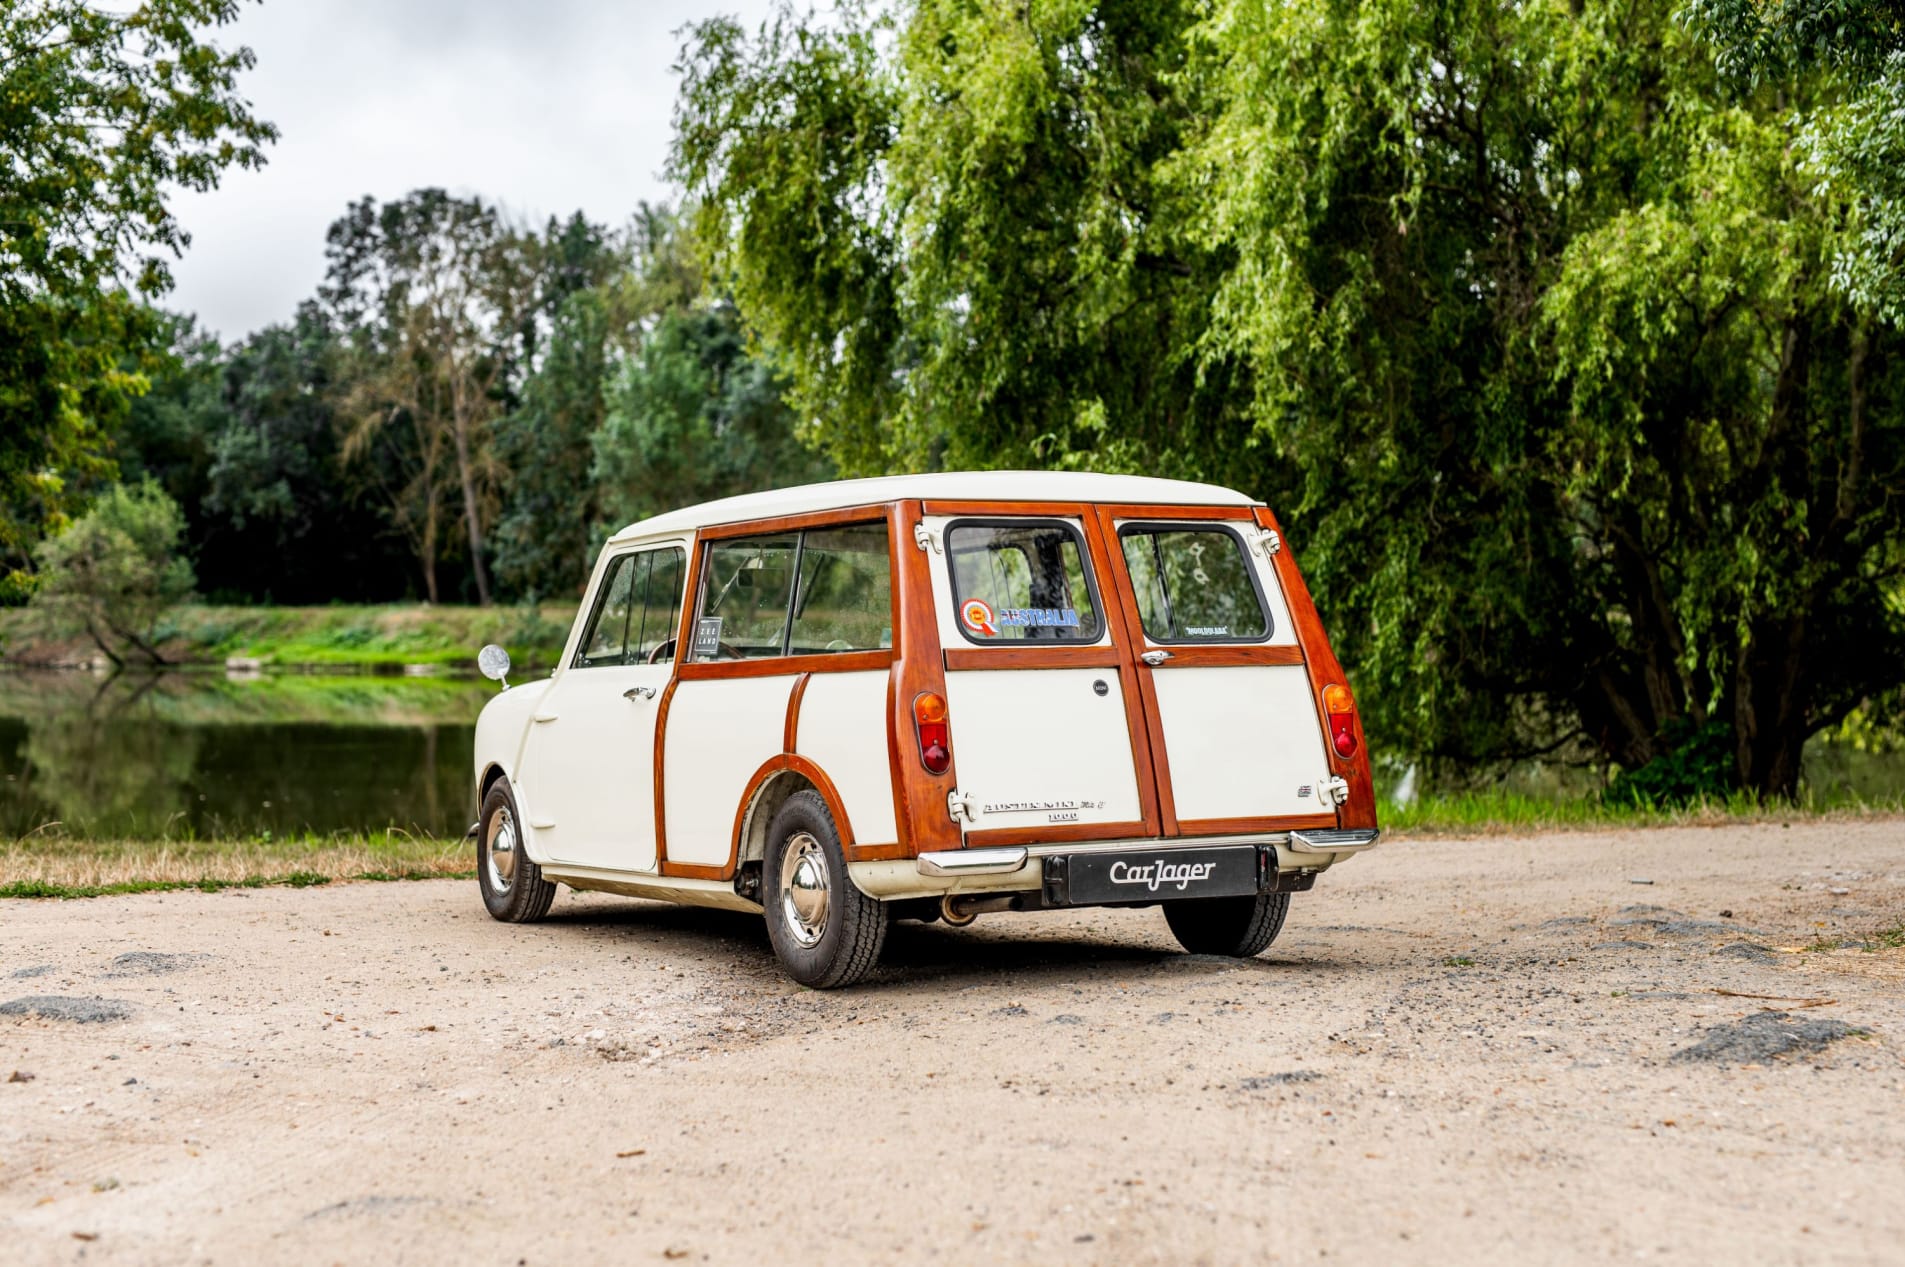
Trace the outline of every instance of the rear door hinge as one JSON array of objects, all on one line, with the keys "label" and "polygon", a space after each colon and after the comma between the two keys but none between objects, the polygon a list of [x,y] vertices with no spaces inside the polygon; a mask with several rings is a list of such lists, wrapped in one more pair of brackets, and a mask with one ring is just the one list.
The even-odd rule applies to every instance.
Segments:
[{"label": "rear door hinge", "polygon": [[1273,529],[1262,529],[1257,536],[1257,545],[1267,559],[1272,559],[1282,550],[1282,541],[1279,533]]},{"label": "rear door hinge", "polygon": [[955,823],[972,824],[976,822],[978,811],[975,797],[955,787],[947,793],[947,806],[950,818]]},{"label": "rear door hinge", "polygon": [[924,523],[919,523],[914,526],[913,534],[916,545],[921,551],[933,553],[942,553],[941,549],[936,536]]},{"label": "rear door hinge", "polygon": [[1320,783],[1321,794],[1320,800],[1338,806],[1345,804],[1349,798],[1349,784],[1343,776],[1331,776]]}]

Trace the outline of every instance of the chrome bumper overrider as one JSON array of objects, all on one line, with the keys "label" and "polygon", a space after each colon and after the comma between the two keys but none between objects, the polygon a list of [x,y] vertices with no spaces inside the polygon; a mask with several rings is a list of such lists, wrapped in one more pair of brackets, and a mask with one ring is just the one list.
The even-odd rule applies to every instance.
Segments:
[{"label": "chrome bumper overrider", "polygon": [[1289,849],[1299,853],[1337,853],[1365,849],[1376,845],[1380,835],[1377,829],[1307,829],[1290,832]]},{"label": "chrome bumper overrider", "polygon": [[920,873],[931,876],[961,876],[1015,873],[1025,867],[1029,851],[1024,847],[998,847],[927,853],[917,856],[917,868]]}]

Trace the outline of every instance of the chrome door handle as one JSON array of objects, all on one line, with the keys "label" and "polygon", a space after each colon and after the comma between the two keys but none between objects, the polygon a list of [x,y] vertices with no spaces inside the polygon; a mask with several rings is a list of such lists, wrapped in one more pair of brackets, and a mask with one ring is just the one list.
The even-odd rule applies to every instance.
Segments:
[{"label": "chrome door handle", "polygon": [[630,688],[623,693],[623,698],[633,700],[638,697],[645,699],[653,698],[656,693],[654,688],[643,686],[636,686]]},{"label": "chrome door handle", "polygon": [[1173,653],[1167,650],[1155,649],[1143,652],[1140,658],[1147,666],[1156,667],[1173,658]]}]

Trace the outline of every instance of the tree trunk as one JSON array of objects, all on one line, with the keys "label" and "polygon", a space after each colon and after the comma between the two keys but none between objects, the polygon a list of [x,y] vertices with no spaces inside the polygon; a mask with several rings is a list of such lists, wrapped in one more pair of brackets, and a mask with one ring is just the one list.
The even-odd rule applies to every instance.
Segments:
[{"label": "tree trunk", "polygon": [[463,504],[465,525],[479,605],[487,607],[491,601],[488,579],[483,557],[483,538],[470,452],[467,420],[459,407],[453,423],[453,437]]},{"label": "tree trunk", "polygon": [[440,601],[436,567],[437,559],[437,513],[434,490],[427,490],[421,537],[420,559],[428,602],[434,606]]},{"label": "tree trunk", "polygon": [[1742,786],[1757,797],[1791,799],[1797,792],[1803,746],[1808,735],[1808,684],[1805,669],[1805,617],[1799,613],[1782,620],[1766,620],[1752,625],[1737,654],[1733,702],[1737,772]]}]

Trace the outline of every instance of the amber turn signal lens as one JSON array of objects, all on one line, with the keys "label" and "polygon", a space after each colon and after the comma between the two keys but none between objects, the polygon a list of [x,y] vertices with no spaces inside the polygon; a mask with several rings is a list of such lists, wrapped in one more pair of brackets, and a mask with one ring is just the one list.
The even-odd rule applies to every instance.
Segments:
[{"label": "amber turn signal lens", "polygon": [[947,704],[943,697],[935,693],[927,692],[915,697],[913,703],[918,747],[922,764],[928,772],[936,775],[945,773],[950,767],[949,730]]}]

